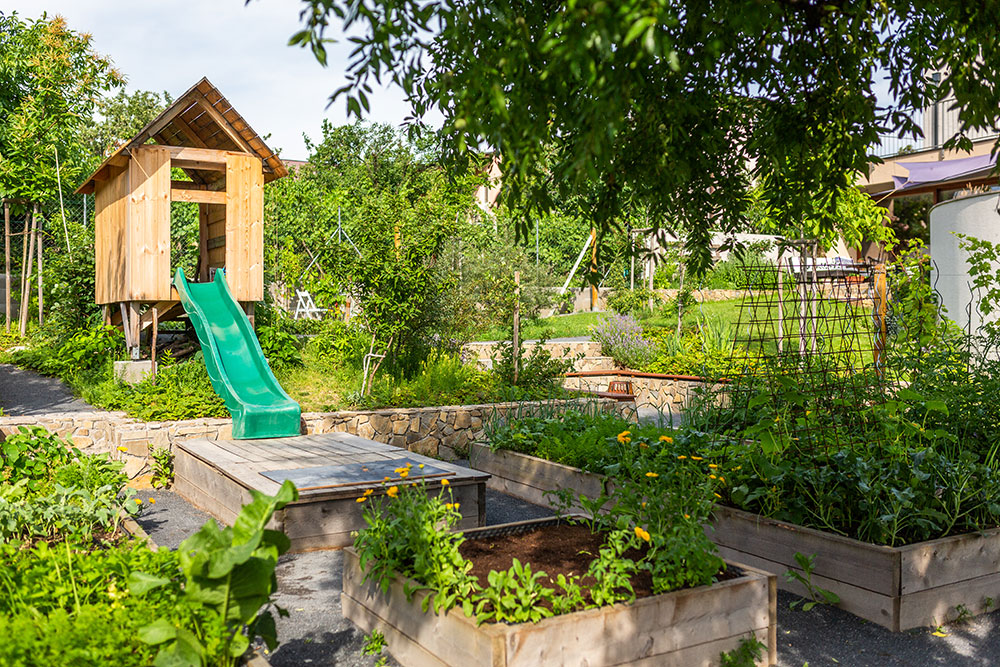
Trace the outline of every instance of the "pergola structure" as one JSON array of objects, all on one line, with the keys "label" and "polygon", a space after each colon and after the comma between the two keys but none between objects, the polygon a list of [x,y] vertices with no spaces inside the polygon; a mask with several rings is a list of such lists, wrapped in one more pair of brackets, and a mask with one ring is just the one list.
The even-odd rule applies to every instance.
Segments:
[{"label": "pergola structure", "polygon": [[[172,201],[198,203],[199,215],[199,248],[197,269],[192,279],[209,281],[215,269],[224,268],[231,294],[251,315],[253,303],[263,299],[263,184],[287,175],[287,169],[240,115],[207,79],[203,78],[130,140],[118,148],[76,191],[95,194],[95,299],[102,306],[106,324],[121,324],[133,359],[138,358],[141,333],[158,321],[175,317],[182,313],[179,297],[172,284],[170,217]],[[171,168],[181,168],[191,181],[171,180]]]}]

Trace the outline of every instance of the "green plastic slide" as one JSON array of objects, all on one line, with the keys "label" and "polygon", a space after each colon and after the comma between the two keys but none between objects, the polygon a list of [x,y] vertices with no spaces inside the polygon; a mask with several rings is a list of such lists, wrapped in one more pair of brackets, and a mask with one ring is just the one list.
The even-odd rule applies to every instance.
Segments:
[{"label": "green plastic slide", "polygon": [[174,280],[181,302],[193,325],[201,344],[205,362],[214,390],[224,401],[233,418],[233,438],[248,439],[296,436],[300,434],[300,406],[287,395],[276,380],[264,356],[251,324],[240,306],[233,298],[226,283],[223,270],[216,271],[214,281],[207,283],[188,283],[182,269],[178,268]]}]

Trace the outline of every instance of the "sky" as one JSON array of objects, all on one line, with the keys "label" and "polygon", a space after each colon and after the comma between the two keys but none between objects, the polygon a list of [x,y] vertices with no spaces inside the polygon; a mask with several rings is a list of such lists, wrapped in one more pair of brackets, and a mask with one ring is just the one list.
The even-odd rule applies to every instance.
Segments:
[{"label": "sky", "polygon": [[[0,10],[15,11],[25,17],[39,17],[43,11],[64,16],[72,30],[92,34],[94,50],[110,57],[127,79],[127,90],[167,91],[176,98],[204,76],[212,82],[260,136],[271,135],[266,142],[286,159],[306,159],[307,153],[302,134],[318,140],[322,120],[327,117],[336,125],[348,122],[343,98],[327,108],[330,94],[342,85],[350,46],[343,42],[328,47],[328,68],[320,67],[309,50],[286,46],[290,36],[299,30],[300,0],[233,0],[2,0]],[[410,111],[398,89],[386,88],[372,94],[370,120],[399,125]],[[433,124],[441,124],[439,117],[426,119]]]}]

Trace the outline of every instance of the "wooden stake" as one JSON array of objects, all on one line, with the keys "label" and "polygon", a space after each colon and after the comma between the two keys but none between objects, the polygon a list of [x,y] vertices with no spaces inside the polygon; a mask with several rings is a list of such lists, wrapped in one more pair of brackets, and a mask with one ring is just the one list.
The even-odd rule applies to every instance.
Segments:
[{"label": "wooden stake", "polygon": [[38,322],[40,328],[43,324],[43,265],[42,238],[40,235],[40,222],[36,222],[36,231],[35,231],[37,251],[37,286],[38,308]]},{"label": "wooden stake", "polygon": [[11,322],[11,311],[12,307],[11,292],[12,285],[11,276],[10,245],[10,212],[9,203],[4,201],[4,222],[5,244],[5,297],[6,301],[5,320],[5,331],[9,333]]},{"label": "wooden stake", "polygon": [[514,271],[515,289],[515,296],[513,316],[513,338],[512,342],[513,348],[513,384],[516,385],[518,381],[519,370],[521,354],[519,323],[520,297],[520,271]]},{"label": "wooden stake", "polygon": [[599,294],[597,284],[597,249],[596,228],[592,228],[591,235],[591,247],[592,253],[590,278],[591,276],[591,311],[596,311],[598,308]]},{"label": "wooden stake", "polygon": [[783,272],[784,268],[782,262],[784,247],[779,245],[777,260],[777,275],[776,277],[777,287],[777,349],[780,357],[783,347],[783,318],[784,314],[783,301]]},{"label": "wooden stake", "polygon": [[37,204],[31,215],[32,223],[27,241],[27,263],[24,273],[21,307],[19,332],[22,337],[26,336],[30,298],[30,287],[33,268],[34,250],[34,246],[37,234]]},{"label": "wooden stake", "polygon": [[875,317],[877,328],[874,349],[874,359],[876,371],[880,378],[883,377],[887,334],[886,318],[887,304],[887,284],[886,269],[884,264],[877,264],[874,269],[874,299]]},{"label": "wooden stake", "polygon": [[23,296],[26,290],[26,278],[25,267],[27,266],[28,250],[28,239],[30,227],[32,223],[30,212],[26,212],[24,227],[20,234],[22,241],[22,262],[20,266],[19,293],[18,302],[19,300],[19,321],[18,330],[21,331],[20,322],[23,317],[24,310],[20,305],[23,300]]},{"label": "wooden stake", "polygon": [[141,356],[140,344],[141,346],[140,335],[140,303],[135,301],[130,301],[128,305],[129,315],[128,325],[131,333],[132,347],[130,351],[130,359],[137,362]]}]

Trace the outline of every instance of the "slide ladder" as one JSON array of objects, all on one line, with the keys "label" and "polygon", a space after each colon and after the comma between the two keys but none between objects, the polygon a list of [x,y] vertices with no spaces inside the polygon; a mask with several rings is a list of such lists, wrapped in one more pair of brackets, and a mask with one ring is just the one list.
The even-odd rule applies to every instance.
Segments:
[{"label": "slide ladder", "polygon": [[214,390],[223,399],[233,418],[233,438],[249,439],[296,436],[300,434],[300,406],[288,396],[278,383],[264,356],[252,326],[239,304],[232,298],[222,270],[216,270],[213,282],[195,283],[187,282],[182,269],[178,268],[174,280],[181,302],[193,325],[201,345],[205,362]]}]

